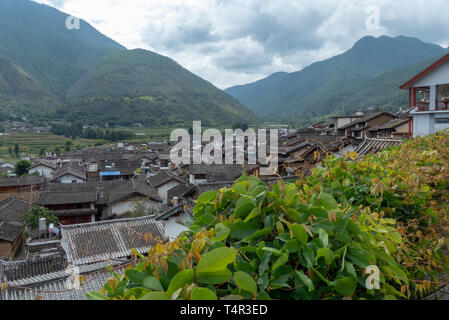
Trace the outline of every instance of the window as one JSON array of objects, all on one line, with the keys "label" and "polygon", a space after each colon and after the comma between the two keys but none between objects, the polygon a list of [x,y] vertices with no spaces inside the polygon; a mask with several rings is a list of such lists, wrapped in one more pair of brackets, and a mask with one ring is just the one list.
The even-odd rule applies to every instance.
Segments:
[{"label": "window", "polygon": [[449,124],[449,118],[435,118],[435,123],[438,124]]}]

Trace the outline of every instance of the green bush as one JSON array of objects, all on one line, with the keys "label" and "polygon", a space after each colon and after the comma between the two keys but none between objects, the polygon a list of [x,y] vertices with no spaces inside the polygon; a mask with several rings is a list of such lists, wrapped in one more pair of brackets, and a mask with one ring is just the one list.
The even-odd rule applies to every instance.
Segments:
[{"label": "green bush", "polygon": [[23,219],[23,226],[32,229],[38,227],[40,218],[46,218],[46,223],[48,224],[52,223],[56,225],[60,222],[59,221],[57,217],[49,210],[45,208],[41,207],[35,207],[25,213]]},{"label": "green bush", "polygon": [[[433,288],[443,274],[448,272],[448,257],[442,253],[446,246],[445,236],[448,230],[448,202],[449,170],[449,133],[445,132],[425,138],[421,138],[392,149],[354,161],[356,154],[351,154],[346,158],[327,157],[322,168],[314,170],[311,176],[288,184],[280,181],[269,188],[256,177],[241,176],[232,187],[203,193],[198,199],[194,209],[195,222],[172,243],[156,243],[146,258],[133,250],[137,262],[121,275],[114,273],[99,293],[88,293],[89,299],[241,299],[415,299]],[[379,269],[379,289],[372,288],[369,283],[372,265]]]}]

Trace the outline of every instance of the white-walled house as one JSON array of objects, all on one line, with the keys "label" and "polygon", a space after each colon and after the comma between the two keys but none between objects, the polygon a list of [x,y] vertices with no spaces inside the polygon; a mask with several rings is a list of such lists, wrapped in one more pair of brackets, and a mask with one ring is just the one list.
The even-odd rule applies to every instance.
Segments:
[{"label": "white-walled house", "polygon": [[53,176],[54,171],[58,168],[56,164],[49,161],[43,160],[39,160],[38,162],[31,166],[28,170],[29,174],[36,174],[36,173],[50,180]]},{"label": "white-walled house", "polygon": [[423,136],[434,133],[437,131],[449,128],[449,54],[447,54],[422,71],[417,75],[400,86],[400,89],[409,90],[409,105],[411,109],[410,113],[409,132],[410,137],[414,137]]},{"label": "white-walled house", "polygon": [[159,213],[162,203],[162,201],[158,195],[156,190],[147,183],[137,181],[134,179],[118,184],[117,186],[111,189],[107,196],[105,203],[107,207],[103,210],[102,219],[119,218],[134,211],[139,204],[143,206],[148,213],[153,214]]},{"label": "white-walled house", "polygon": [[169,238],[170,242],[177,238],[180,233],[189,229],[186,223],[193,221],[193,217],[191,213],[185,209],[183,204],[180,204],[157,216],[156,220],[161,221],[165,228],[165,236]]},{"label": "white-walled house", "polygon": [[69,164],[69,165],[64,166],[56,171],[53,176],[51,180],[51,182],[63,183],[85,183],[87,180],[87,175],[85,171],[81,168],[79,166],[78,168],[73,166]]},{"label": "white-walled house", "polygon": [[183,180],[176,176],[166,171],[159,172],[159,174],[152,176],[148,179],[148,183],[157,190],[158,194],[166,205],[170,199],[168,199],[168,191],[173,188],[184,182]]}]

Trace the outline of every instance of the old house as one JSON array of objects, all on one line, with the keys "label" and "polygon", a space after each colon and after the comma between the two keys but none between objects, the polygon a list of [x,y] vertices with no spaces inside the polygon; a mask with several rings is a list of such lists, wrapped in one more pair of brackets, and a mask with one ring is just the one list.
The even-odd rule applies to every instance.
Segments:
[{"label": "old house", "polygon": [[369,130],[370,134],[373,138],[409,138],[409,118],[402,118],[400,119],[394,119],[387,122],[379,125]]},{"label": "old house", "polygon": [[148,182],[152,187],[156,189],[160,197],[165,204],[169,200],[167,192],[178,185],[185,183],[182,179],[178,177],[174,174],[168,171],[162,171],[155,175],[148,178]]},{"label": "old house", "polygon": [[36,203],[38,205],[46,208],[53,212],[58,218],[60,223],[65,225],[95,222],[98,211],[95,206],[97,199],[96,193],[87,191],[73,192],[66,190],[64,191],[45,191],[41,192]]},{"label": "old house", "polygon": [[[166,240],[163,224],[152,217],[115,220],[88,224],[64,226],[61,227],[63,255],[53,255],[45,257],[12,262],[0,261],[0,282],[7,282],[8,286],[0,292],[0,300],[34,300],[38,298],[42,300],[87,300],[86,293],[93,291],[99,291],[111,275],[104,267],[112,267],[116,273],[123,273],[131,258],[131,250],[135,249],[140,253],[146,255],[157,239]],[[68,282],[74,285],[71,270],[75,270],[84,279],[79,286],[68,286]]]},{"label": "old house", "polygon": [[106,208],[102,210],[101,218],[102,220],[122,217],[136,209],[136,205],[140,205],[149,213],[158,213],[161,207],[162,201],[156,189],[147,183],[132,179],[128,181],[123,181],[119,184],[109,186],[108,190],[104,189],[103,199],[100,193],[98,197],[97,203],[106,203]]},{"label": "old house", "polygon": [[25,201],[14,198],[10,198],[1,202],[0,203],[0,257],[11,259],[16,255],[21,246],[23,241],[22,230],[22,221],[24,213],[29,210],[29,204]]},{"label": "old house", "polygon": [[39,161],[32,165],[28,170],[29,174],[37,174],[44,177],[50,180],[53,176],[53,174],[57,168],[57,166],[55,163],[45,160],[39,160]]},{"label": "old house", "polygon": [[27,176],[29,177],[17,178],[19,177],[4,178],[0,179],[0,201],[13,197],[24,200],[32,204],[38,197],[40,191],[45,187],[45,177],[35,176]]},{"label": "old house", "polygon": [[66,184],[75,183],[85,183],[87,180],[87,176],[86,171],[81,167],[70,164],[62,167],[55,172],[51,180],[49,181],[54,182]]},{"label": "old house", "polygon": [[387,112],[376,112],[367,115],[359,119],[348,124],[338,128],[338,135],[341,136],[348,137],[353,136],[351,137],[362,139],[367,137],[371,137],[371,134],[369,130],[379,125],[387,122],[396,118],[393,115]]},{"label": "old house", "polygon": [[401,90],[408,90],[409,94],[409,107],[413,110],[410,112],[409,133],[410,137],[425,136],[433,133],[437,131],[449,128],[449,54],[447,54],[439,59],[415,76],[400,86]]}]

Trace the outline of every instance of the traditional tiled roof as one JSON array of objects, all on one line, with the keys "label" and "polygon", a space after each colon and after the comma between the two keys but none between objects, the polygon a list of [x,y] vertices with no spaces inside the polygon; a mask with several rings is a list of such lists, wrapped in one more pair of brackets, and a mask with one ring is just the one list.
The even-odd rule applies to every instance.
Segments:
[{"label": "traditional tiled roof", "polygon": [[29,170],[40,166],[44,166],[49,168],[53,170],[57,169],[57,165],[54,163],[53,162],[41,159],[29,168]]},{"label": "traditional tiled roof", "polygon": [[4,220],[5,221],[20,223],[22,222],[22,218],[24,213],[29,210],[30,207],[28,202],[11,197],[8,199],[0,202],[0,221]]},{"label": "traditional tiled roof", "polygon": [[45,178],[40,176],[27,176],[29,177],[17,178],[4,178],[0,179],[0,187],[18,187],[34,185],[40,185],[45,183]]},{"label": "traditional tiled roof", "polygon": [[147,253],[155,241],[145,241],[144,234],[151,233],[154,238],[164,239],[165,235],[165,230],[163,225],[151,217],[141,217],[143,218],[124,219],[98,222],[86,224],[61,226],[62,239],[61,242],[67,256],[69,263],[77,265],[83,265],[93,263],[106,261],[109,259],[121,258],[130,256],[131,249],[135,249],[141,253]]},{"label": "traditional tiled roof", "polygon": [[95,203],[97,198],[95,192],[68,192],[48,191],[44,191],[46,192],[41,192],[36,204],[45,206],[48,205],[73,204],[91,203]]},{"label": "traditional tiled roof", "polygon": [[237,164],[233,164],[229,165],[225,164],[221,165],[211,164],[212,165],[202,164],[193,164],[189,166],[190,174],[206,174],[208,182],[221,181],[229,181],[234,180],[240,177],[245,171],[245,167],[241,165]]},{"label": "traditional tiled roof", "polygon": [[0,240],[10,242],[14,242],[22,233],[22,224],[20,223],[5,221],[0,221]]},{"label": "traditional tiled roof", "polygon": [[74,166],[69,164],[69,165],[64,166],[58,170],[56,171],[51,180],[51,181],[55,181],[65,175],[71,175],[83,180],[84,180],[88,179],[86,178],[87,174],[86,173],[82,168],[77,166],[77,167]]},{"label": "traditional tiled roof", "polygon": [[409,119],[407,118],[402,118],[400,119],[394,119],[370,129],[370,131],[375,131],[389,129],[395,128],[399,126],[409,122]]},{"label": "traditional tiled roof", "polygon": [[50,256],[11,262],[4,262],[4,275],[8,283],[19,282],[25,283],[24,279],[29,279],[41,276],[47,274],[56,273],[54,272],[63,271],[67,266],[67,261],[64,254],[58,254]]},{"label": "traditional tiled roof", "polygon": [[158,202],[162,202],[155,188],[144,182],[142,182],[132,179],[130,181],[123,182],[110,190],[107,199],[107,203],[110,204],[116,203],[133,195],[138,194]]},{"label": "traditional tiled roof", "polygon": [[[62,271],[46,274],[41,276],[10,283],[8,287],[0,294],[0,300],[34,300],[38,299],[55,301],[56,300],[87,300],[86,293],[93,291],[99,291],[107,281],[111,274],[105,270],[105,266],[114,265],[114,263],[109,262],[107,263],[101,263],[80,267],[80,274],[86,277],[81,283],[80,287],[76,288],[68,288],[67,282],[70,272]],[[125,269],[125,265],[118,265],[115,263],[114,271],[118,273],[123,273]]]},{"label": "traditional tiled roof", "polygon": [[188,183],[182,183],[184,184],[180,184],[172,188],[167,191],[167,197],[168,199],[172,199],[175,197],[182,197],[187,193],[194,188],[194,185],[192,185]]},{"label": "traditional tiled roof", "polygon": [[346,125],[340,127],[337,129],[346,129],[351,127],[357,124],[365,123],[366,122],[376,118],[384,114],[391,115],[390,113],[383,111],[385,112],[379,112],[371,113],[361,118]]},{"label": "traditional tiled roof", "polygon": [[152,176],[148,179],[148,183],[155,188],[157,188],[171,181],[176,181],[180,183],[185,183],[182,179],[178,177],[173,174],[166,171],[162,171],[156,175]]},{"label": "traditional tiled roof", "polygon": [[369,153],[374,153],[378,152],[383,149],[388,147],[401,145],[404,141],[403,140],[383,139],[374,139],[366,138],[363,143],[361,143],[355,151],[358,155],[358,159],[359,158]]}]

